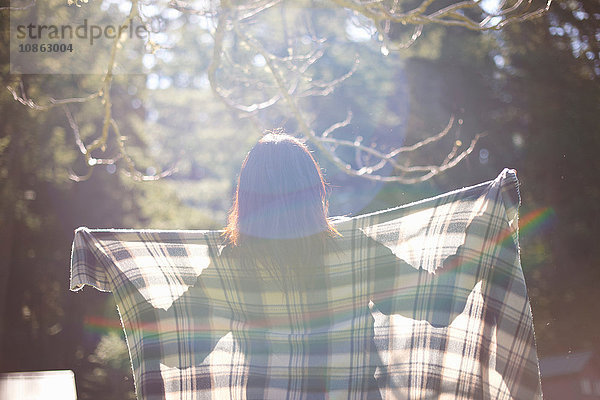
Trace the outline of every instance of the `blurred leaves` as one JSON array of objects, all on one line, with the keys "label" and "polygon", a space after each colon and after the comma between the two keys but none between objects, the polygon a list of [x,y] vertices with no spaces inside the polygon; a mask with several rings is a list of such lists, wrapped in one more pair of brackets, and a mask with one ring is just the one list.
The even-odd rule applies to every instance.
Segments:
[{"label": "blurred leaves", "polygon": [[81,399],[95,399],[99,400],[104,399],[108,400],[113,399],[136,400],[131,373],[131,369],[128,350],[125,342],[120,333],[112,331],[102,336],[93,354],[88,356],[88,360],[90,364],[91,371],[81,377],[78,381],[78,385]]}]

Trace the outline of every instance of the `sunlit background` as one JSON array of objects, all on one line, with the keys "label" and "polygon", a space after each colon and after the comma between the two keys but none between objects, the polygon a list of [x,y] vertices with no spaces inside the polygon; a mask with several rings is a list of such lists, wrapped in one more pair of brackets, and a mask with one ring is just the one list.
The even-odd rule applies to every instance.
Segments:
[{"label": "sunlit background", "polygon": [[[600,189],[598,182],[600,141],[599,32],[600,8],[593,1],[557,1],[543,17],[484,32],[429,23],[409,48],[395,48],[410,41],[416,26],[391,24],[387,43],[367,17],[329,2],[282,2],[240,21],[244,32],[230,28],[224,36],[222,61],[214,71],[215,16],[180,11],[165,1],[148,1],[139,8],[152,28],[146,54],[124,51],[119,63],[139,63],[137,74],[114,75],[110,92],[112,115],[121,135],[111,128],[106,146],[90,153],[98,162],[86,162],[77,138],[87,147],[101,135],[105,113],[101,95],[89,101],[55,105],[50,99],[84,97],[102,88],[103,75],[18,75],[9,73],[9,9],[2,9],[0,120],[1,257],[0,262],[0,372],[74,370],[78,399],[134,399],[130,365],[116,307],[110,295],[90,289],[69,293],[69,261],[73,230],[79,226],[106,228],[217,229],[224,226],[242,159],[265,130],[278,128],[305,137],[304,122],[318,136],[337,124],[328,137],[357,143],[384,152],[424,141],[450,126],[445,136],[416,150],[401,153],[394,159],[402,166],[440,166],[450,154],[466,150],[477,135],[482,134],[471,153],[456,166],[416,184],[386,183],[348,174],[308,140],[330,186],[330,215],[354,215],[414,201],[495,178],[504,167],[515,168],[521,183],[520,237],[522,263],[532,304],[539,358],[600,353],[600,324],[598,314],[600,271]],[[285,99],[264,55],[240,38],[248,35],[270,53],[282,58],[315,52],[315,62],[279,71],[293,103]],[[354,148],[330,143],[326,146],[354,170],[367,170],[379,161]],[[118,20],[127,16],[132,5],[128,1],[91,1],[87,5]],[[389,164],[377,171],[383,177],[402,175]],[[190,1],[193,10],[211,10],[214,4]],[[481,5],[488,13],[496,10],[500,3],[490,0]],[[53,13],[51,6],[39,4],[40,15]],[[407,9],[419,4],[413,0],[399,3]],[[504,17],[496,17],[486,23],[497,24]]]}]

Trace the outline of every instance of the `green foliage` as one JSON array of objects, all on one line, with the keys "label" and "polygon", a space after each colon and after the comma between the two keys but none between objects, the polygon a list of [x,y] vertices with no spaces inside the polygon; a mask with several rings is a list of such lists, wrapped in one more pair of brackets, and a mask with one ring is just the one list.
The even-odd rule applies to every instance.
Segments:
[{"label": "green foliage", "polygon": [[129,356],[127,346],[121,334],[113,331],[102,336],[93,354],[88,357],[91,370],[82,376],[78,383],[82,399],[127,399],[136,400],[131,375],[131,367],[129,363]]},{"label": "green foliage", "polygon": [[[598,121],[600,98],[600,85],[597,72],[593,73],[593,65],[598,61],[598,53],[592,61],[578,54],[564,37],[553,35],[548,27],[572,23],[583,34],[589,31],[593,16],[593,3],[573,3],[566,9],[563,2],[553,9],[547,20],[521,26],[506,31],[505,40],[510,43],[516,42],[516,38],[529,37],[533,40],[523,41],[506,53],[511,65],[503,71],[506,77],[505,92],[510,95],[510,107],[515,107],[506,116],[505,125],[510,131],[517,132],[523,137],[519,170],[522,176],[525,207],[524,212],[534,211],[537,207],[551,207],[556,215],[536,235],[523,239],[523,262],[532,264],[530,269],[543,271],[530,286],[539,296],[534,297],[534,306],[540,304],[537,322],[540,353],[545,354],[597,346],[598,321],[588,318],[585,308],[578,305],[598,303],[600,297],[590,284],[600,278],[597,264],[600,254],[596,243],[600,233],[598,228],[600,191],[595,183],[600,169],[597,153],[600,143],[598,132]],[[588,19],[574,20],[572,10],[579,10],[579,6],[587,8],[590,15]],[[591,48],[597,48],[598,40],[589,38]],[[574,331],[572,326],[582,326]]]}]

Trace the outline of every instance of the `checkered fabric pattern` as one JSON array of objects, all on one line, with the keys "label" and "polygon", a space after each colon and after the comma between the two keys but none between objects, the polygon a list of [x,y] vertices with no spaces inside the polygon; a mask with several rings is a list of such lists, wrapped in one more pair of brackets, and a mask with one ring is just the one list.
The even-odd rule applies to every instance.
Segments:
[{"label": "checkered fabric pattern", "polygon": [[219,231],[103,230],[78,228],[72,247],[71,290],[78,290],[86,284],[114,293],[129,347],[137,397],[145,399],[541,399],[540,376],[535,346],[532,318],[519,256],[518,233],[519,191],[515,171],[506,169],[494,180],[403,206],[371,214],[337,219],[335,224],[342,236],[325,256],[325,267],[315,274],[314,285],[301,289],[291,286],[284,292],[270,276],[241,270],[228,251],[224,251]]}]

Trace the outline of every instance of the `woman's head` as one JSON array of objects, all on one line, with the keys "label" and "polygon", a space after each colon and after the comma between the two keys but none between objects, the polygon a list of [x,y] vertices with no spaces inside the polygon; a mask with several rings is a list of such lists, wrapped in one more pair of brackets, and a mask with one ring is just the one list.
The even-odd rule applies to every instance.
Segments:
[{"label": "woman's head", "polygon": [[336,232],[327,219],[327,201],[325,184],[319,167],[305,145],[294,137],[280,133],[268,133],[262,137],[247,155],[240,172],[234,204],[230,212],[226,234],[230,242],[238,244],[241,237],[249,237],[269,239],[295,239],[323,232]]}]

